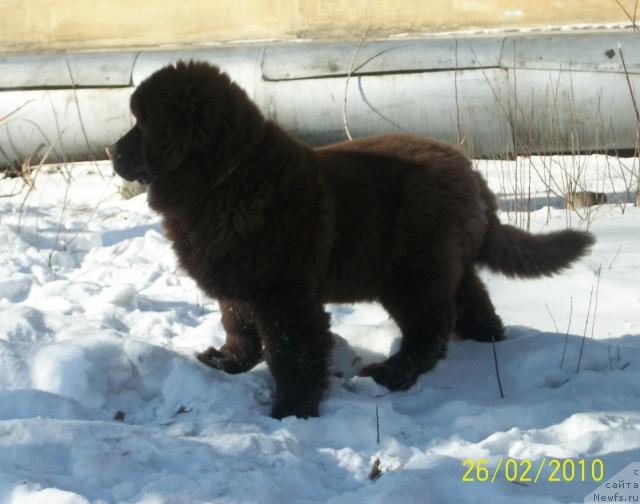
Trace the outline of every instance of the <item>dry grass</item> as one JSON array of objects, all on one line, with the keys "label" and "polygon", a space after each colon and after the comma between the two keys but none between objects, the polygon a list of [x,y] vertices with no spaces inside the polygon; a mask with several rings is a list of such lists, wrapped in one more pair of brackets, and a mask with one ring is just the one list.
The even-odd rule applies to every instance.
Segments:
[{"label": "dry grass", "polygon": [[[552,112],[545,138],[537,141],[532,129],[532,111],[527,112],[518,98],[516,64],[514,60],[512,87],[509,92],[513,99],[513,111],[506,111],[494,84],[486,73],[480,69],[496,103],[496,113],[507,119],[512,131],[513,152],[508,152],[494,163],[499,174],[499,193],[509,202],[502,202],[507,221],[527,230],[531,229],[531,212],[535,209],[533,200],[540,199],[540,192],[536,193],[532,186],[542,183],[548,218],[553,205],[565,200],[569,194],[587,191],[601,192],[610,195],[609,202],[618,206],[623,215],[630,204],[640,205],[640,164],[637,157],[640,150],[640,114],[625,62],[623,49],[619,48],[618,54],[625,72],[629,93],[629,102],[635,113],[635,157],[630,162],[618,156],[596,157],[595,173],[588,166],[588,160],[580,154],[581,150],[575,97],[572,88],[569,97],[571,125],[567,133],[559,126],[563,123],[559,106],[561,81],[550,79],[546,94]],[[45,139],[44,154],[36,156],[41,147],[17,166],[13,175],[20,177],[23,183],[17,191],[0,195],[3,198],[24,194],[18,209],[20,213],[19,222],[22,226],[22,216],[37,186],[38,175],[55,148],[59,148],[67,160],[61,140],[64,130],[59,130],[54,140]],[[80,231],[63,244],[60,239],[65,233],[65,216],[67,212],[69,189],[73,181],[70,164],[62,162],[58,169],[67,186],[59,217],[55,251],[69,246],[79,235]],[[352,139],[348,117],[348,94],[351,77],[358,69],[357,58],[369,32],[368,26],[354,50],[345,83],[342,111],[344,131],[348,139]],[[578,223],[588,228],[599,213],[600,206],[566,206],[565,215],[567,227]],[[81,133],[97,172],[102,176],[101,170],[92,151],[75,91],[75,80],[70,68],[67,64]],[[458,143],[464,148],[465,141],[461,131],[457,65],[458,59],[458,47],[456,42],[455,56],[456,68],[454,75],[455,121]],[[556,156],[544,149],[546,145],[562,145],[566,133],[571,139],[571,152],[564,156]],[[593,112],[597,120],[595,126],[608,134],[614,130],[598,104],[598,110]],[[0,124],[9,120],[29,103],[28,101],[0,119]],[[637,1],[633,11],[624,11],[636,28]],[[88,213],[85,228],[92,220],[103,198]],[[470,47],[471,52],[477,61],[475,51]],[[620,180],[624,189],[620,191]],[[39,162],[33,163],[39,156]]]}]

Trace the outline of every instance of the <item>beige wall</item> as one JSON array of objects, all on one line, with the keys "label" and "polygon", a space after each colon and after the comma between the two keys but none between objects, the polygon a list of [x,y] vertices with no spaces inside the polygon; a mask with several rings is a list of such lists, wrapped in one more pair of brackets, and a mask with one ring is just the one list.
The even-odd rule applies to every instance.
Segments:
[{"label": "beige wall", "polygon": [[[409,32],[432,32],[464,29],[559,25],[582,23],[608,23],[623,22],[628,19],[614,0],[288,0],[0,0],[0,50],[115,47],[271,38],[284,39],[302,37],[344,37],[357,38],[370,25],[370,36]],[[633,11],[636,0],[620,0],[629,11]]]}]

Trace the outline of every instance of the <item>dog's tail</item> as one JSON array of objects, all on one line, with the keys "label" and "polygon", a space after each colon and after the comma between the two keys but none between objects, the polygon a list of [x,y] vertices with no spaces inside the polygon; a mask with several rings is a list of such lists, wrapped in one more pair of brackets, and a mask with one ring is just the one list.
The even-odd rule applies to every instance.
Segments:
[{"label": "dog's tail", "polygon": [[594,237],[590,233],[572,230],[567,230],[535,235],[512,226],[499,224],[495,226],[491,226],[486,234],[479,261],[494,271],[502,273],[508,276],[526,277],[538,277],[557,273],[585,254],[594,242]]},{"label": "dog's tail", "polygon": [[513,277],[529,278],[552,275],[559,272],[584,255],[595,242],[594,236],[588,232],[572,230],[566,230],[542,234],[532,234],[518,228],[500,223],[496,214],[497,204],[493,195],[482,179],[482,192],[485,200],[489,205],[488,214],[489,224],[480,253],[478,261],[494,271]]}]

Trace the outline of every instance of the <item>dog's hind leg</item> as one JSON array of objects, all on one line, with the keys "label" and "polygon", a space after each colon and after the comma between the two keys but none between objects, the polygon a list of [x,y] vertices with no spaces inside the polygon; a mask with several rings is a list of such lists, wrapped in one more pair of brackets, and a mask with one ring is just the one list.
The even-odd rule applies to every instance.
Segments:
[{"label": "dog's hind leg", "polygon": [[227,335],[225,344],[218,350],[212,347],[197,355],[200,361],[212,367],[234,374],[247,371],[255,366],[262,357],[262,344],[260,340],[251,307],[245,303],[224,300],[220,300],[219,304],[222,315],[222,323]]},{"label": "dog's hind leg", "polygon": [[395,275],[391,286],[385,289],[380,301],[398,325],[402,333],[401,349],[384,362],[368,365],[361,370],[360,375],[372,377],[375,381],[391,390],[403,390],[414,384],[419,375],[434,367],[438,360],[446,355],[446,345],[453,326],[455,315],[453,296],[460,276],[452,272],[449,276],[443,273],[450,268],[443,267],[428,274],[415,274]]},{"label": "dog's hind leg", "polygon": [[504,327],[500,318],[496,313],[486,288],[477,274],[473,269],[469,269],[463,277],[458,287],[455,298],[456,306],[456,325],[455,330],[461,339],[471,339],[483,342],[499,341],[504,339]]},{"label": "dog's hind leg", "polygon": [[329,327],[329,317],[319,300],[311,293],[311,289],[282,287],[266,290],[264,295],[255,301],[255,306],[259,330],[264,343],[266,361],[276,384],[276,391],[271,416],[275,418],[281,418],[292,415],[303,417],[318,416],[321,397],[328,384],[328,366],[333,343]]}]

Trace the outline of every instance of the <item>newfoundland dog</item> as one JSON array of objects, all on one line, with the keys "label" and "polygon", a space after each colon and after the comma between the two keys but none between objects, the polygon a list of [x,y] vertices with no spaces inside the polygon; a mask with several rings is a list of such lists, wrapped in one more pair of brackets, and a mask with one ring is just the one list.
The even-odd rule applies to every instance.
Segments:
[{"label": "newfoundland dog", "polygon": [[131,97],[131,110],[137,121],[134,127],[111,148],[114,170],[124,178],[149,184],[148,204],[162,215],[165,227],[182,266],[208,295],[219,300],[227,341],[220,349],[210,348],[197,357],[207,365],[233,374],[250,370],[264,356],[277,386],[271,416],[317,416],[323,391],[327,388],[332,339],[324,303],[380,302],[400,328],[403,336],[399,351],[385,361],[365,366],[360,372],[391,390],[407,389],[445,354],[448,338],[454,331],[461,337],[484,342],[503,339],[503,326],[476,271],[478,264],[509,276],[534,277],[556,273],[583,255],[594,240],[590,234],[571,230],[535,235],[499,222],[495,197],[465,155],[454,146],[420,136],[384,135],[312,149],[264,118],[243,90],[219,69],[204,62],[181,62],[161,69],[140,84]]}]

